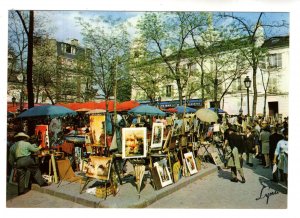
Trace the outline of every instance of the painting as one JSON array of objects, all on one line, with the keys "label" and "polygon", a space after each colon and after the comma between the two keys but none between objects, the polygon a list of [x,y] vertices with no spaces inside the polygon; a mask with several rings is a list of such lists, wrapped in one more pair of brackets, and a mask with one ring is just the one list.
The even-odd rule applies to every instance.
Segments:
[{"label": "painting", "polygon": [[215,164],[218,166],[222,166],[223,164],[223,163],[218,153],[219,152],[211,152],[211,155],[213,159]]},{"label": "painting", "polygon": [[101,180],[109,180],[110,173],[112,162],[112,157],[94,156],[90,156],[87,163],[83,164],[83,172],[87,173],[86,174],[86,176],[94,178]]},{"label": "painting", "polygon": [[105,127],[105,115],[91,115],[90,118],[90,127],[92,139],[92,143],[95,144],[100,144],[100,136],[104,133]]},{"label": "painting", "polygon": [[154,167],[156,168],[159,178],[161,185],[161,187],[164,187],[173,183],[172,179],[170,175],[170,173],[167,166],[167,159],[165,158],[159,161],[154,163]]},{"label": "painting", "polygon": [[123,128],[122,131],[122,157],[123,159],[132,158],[139,158],[146,157],[147,151],[147,131],[146,127],[139,127],[137,128]]},{"label": "painting", "polygon": [[191,175],[192,175],[198,172],[197,169],[194,157],[192,152],[187,152],[189,153],[185,153],[184,156],[186,163],[186,164]]},{"label": "painting", "polygon": [[151,147],[153,149],[161,148],[163,143],[163,139],[164,127],[163,123],[153,123],[152,130]]},{"label": "painting", "polygon": [[35,132],[36,137],[37,135],[38,144],[42,146],[42,148],[49,148],[49,138],[48,129],[48,125],[36,125]]}]

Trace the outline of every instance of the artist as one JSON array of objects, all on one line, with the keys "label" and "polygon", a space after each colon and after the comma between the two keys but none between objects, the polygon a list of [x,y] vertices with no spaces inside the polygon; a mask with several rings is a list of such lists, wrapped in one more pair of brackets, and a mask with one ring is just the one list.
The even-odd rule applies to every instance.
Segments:
[{"label": "artist", "polygon": [[31,156],[31,152],[36,152],[42,149],[42,148],[41,144],[38,148],[35,144],[32,144],[27,141],[30,137],[24,133],[22,132],[21,132],[14,136],[16,142],[11,146],[9,154],[9,162],[11,165],[16,167],[17,171],[18,191],[18,195],[20,195],[25,193],[30,190],[26,190],[25,187],[25,180],[26,172],[29,171],[31,176],[34,178],[35,182],[41,186],[46,186],[48,185],[46,181],[42,178],[41,172],[38,165],[35,161]]}]

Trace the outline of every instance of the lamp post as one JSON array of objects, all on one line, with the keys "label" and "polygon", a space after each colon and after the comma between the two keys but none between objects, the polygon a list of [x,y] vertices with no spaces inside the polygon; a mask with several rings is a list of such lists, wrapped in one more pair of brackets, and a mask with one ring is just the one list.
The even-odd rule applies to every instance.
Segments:
[{"label": "lamp post", "polygon": [[250,113],[249,104],[249,89],[251,85],[251,81],[249,77],[250,76],[246,76],[246,78],[244,80],[244,84],[247,89],[247,111],[248,109],[247,113],[248,111],[248,117]]},{"label": "lamp post", "polygon": [[12,100],[13,106],[14,106],[16,102],[16,99],[13,95]]}]

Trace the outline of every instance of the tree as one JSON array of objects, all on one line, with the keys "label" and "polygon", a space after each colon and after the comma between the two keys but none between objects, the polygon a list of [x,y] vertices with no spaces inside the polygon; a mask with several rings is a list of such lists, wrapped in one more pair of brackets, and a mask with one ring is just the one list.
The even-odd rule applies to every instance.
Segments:
[{"label": "tree", "polygon": [[[187,24],[188,20],[186,16],[184,16],[184,12],[170,12],[166,13],[147,13],[142,17],[137,26],[140,31],[142,39],[144,40],[147,45],[147,52],[153,57],[154,57],[168,69],[167,76],[170,79],[176,82],[179,98],[180,105],[182,105],[183,95],[183,91],[187,84],[189,78],[186,72],[183,67],[184,64],[183,59],[183,51],[188,47],[187,40],[189,35],[189,31]],[[184,62],[189,62],[186,58]]]},{"label": "tree", "polygon": [[[77,18],[77,22],[81,25],[82,29],[83,38],[85,45],[89,48],[93,48],[92,58],[93,68],[93,77],[98,86],[100,90],[100,95],[103,96],[107,103],[114,92],[114,85],[116,85],[116,81],[122,79],[126,79],[126,63],[129,58],[129,41],[128,34],[123,24],[119,20],[115,20],[111,18],[106,19],[100,18],[94,20],[86,21],[81,18]],[[106,104],[106,109],[108,109],[108,104]]]},{"label": "tree", "polygon": [[[13,77],[20,78],[20,86],[19,86],[15,88],[19,89],[20,95],[19,104],[20,102],[20,109],[23,110],[23,106],[25,93],[26,79],[26,70],[25,63],[27,60],[27,55],[26,55],[28,43],[26,33],[23,27],[20,23],[20,21],[19,17],[16,12],[17,11],[9,11],[9,20],[8,27],[9,25],[8,34],[9,34],[8,41],[9,50],[13,55],[13,65],[14,65],[9,73],[9,77]],[[23,18],[26,20],[27,23],[28,18],[24,12]],[[21,75],[21,78],[18,76]],[[16,94],[15,92],[14,95]]]},{"label": "tree", "polygon": [[28,41],[27,60],[27,85],[28,103],[28,108],[30,108],[34,107],[34,99],[33,86],[32,77],[33,57],[33,40],[34,34],[33,36],[34,30],[34,11],[30,10],[32,11],[29,11],[29,22],[28,27],[27,27],[25,19],[20,11],[16,11],[22,23],[24,29],[26,33]]},{"label": "tree", "polygon": [[[219,15],[222,18],[228,18],[232,20],[230,29],[234,29],[238,30],[239,38],[245,38],[245,45],[243,49],[241,49],[243,55],[247,60],[252,69],[252,73],[253,97],[253,103],[252,116],[256,116],[257,98],[257,72],[259,64],[259,61],[263,55],[263,50],[261,47],[264,41],[264,28],[268,28],[267,32],[271,33],[275,28],[280,28],[289,26],[284,21],[276,22],[270,22],[266,19],[263,19],[264,13],[258,13],[257,17],[254,21],[248,20],[242,17],[238,16],[233,13],[223,13]],[[252,18],[255,16],[253,14]]]},{"label": "tree", "polygon": [[[145,97],[147,98],[143,100],[149,99],[151,104],[154,105],[158,95],[160,95],[160,88],[159,86],[160,82],[166,79],[165,73],[163,71],[161,64],[154,60],[154,62],[150,52],[149,54],[146,49],[145,44],[142,39],[136,39],[133,46],[132,51],[130,64],[131,68],[131,72],[130,75],[132,80],[132,84],[133,88],[141,90],[145,93]],[[141,94],[140,92],[136,94]]]}]

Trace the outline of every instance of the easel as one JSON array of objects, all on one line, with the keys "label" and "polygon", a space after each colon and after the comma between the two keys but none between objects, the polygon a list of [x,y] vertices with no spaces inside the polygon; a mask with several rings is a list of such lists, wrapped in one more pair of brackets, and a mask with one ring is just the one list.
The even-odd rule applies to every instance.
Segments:
[{"label": "easel", "polygon": [[[109,183],[112,187],[113,183],[113,180],[111,174],[112,176],[112,170],[111,170],[113,163],[113,157],[110,157],[112,158],[108,161],[106,162],[110,164],[109,166],[109,171],[107,176],[90,176],[86,174],[84,177],[85,182],[82,187],[80,182],[80,193],[81,195],[84,189],[85,189],[89,182],[93,180],[94,179],[101,181],[103,181],[105,185],[105,195],[104,199],[108,198],[107,197],[107,186]],[[107,158],[106,156],[105,158]],[[110,163],[109,162],[110,160]]]}]

